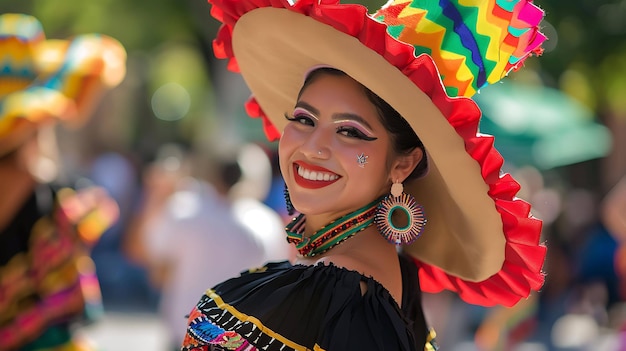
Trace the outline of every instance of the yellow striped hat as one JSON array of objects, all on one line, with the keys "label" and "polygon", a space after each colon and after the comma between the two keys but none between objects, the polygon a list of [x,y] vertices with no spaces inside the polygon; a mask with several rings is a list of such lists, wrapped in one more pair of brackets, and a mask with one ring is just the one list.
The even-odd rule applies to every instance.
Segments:
[{"label": "yellow striped hat", "polygon": [[93,34],[77,35],[67,40],[55,39],[46,39],[40,22],[32,16],[21,14],[1,14],[0,19],[0,155],[9,151],[20,143],[26,135],[41,124],[55,122],[61,120],[76,127],[86,120],[105,91],[118,85],[125,76],[126,53],[122,45],[116,40],[105,35]]}]

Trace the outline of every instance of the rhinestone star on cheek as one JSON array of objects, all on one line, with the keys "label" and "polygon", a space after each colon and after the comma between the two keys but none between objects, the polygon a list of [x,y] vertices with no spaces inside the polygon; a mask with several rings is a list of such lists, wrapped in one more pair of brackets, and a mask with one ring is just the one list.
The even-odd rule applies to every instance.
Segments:
[{"label": "rhinestone star on cheek", "polygon": [[367,161],[367,160],[369,156],[364,155],[364,153],[359,154],[361,155],[357,155],[357,162],[359,166],[359,167],[364,168],[365,164],[369,163]]}]

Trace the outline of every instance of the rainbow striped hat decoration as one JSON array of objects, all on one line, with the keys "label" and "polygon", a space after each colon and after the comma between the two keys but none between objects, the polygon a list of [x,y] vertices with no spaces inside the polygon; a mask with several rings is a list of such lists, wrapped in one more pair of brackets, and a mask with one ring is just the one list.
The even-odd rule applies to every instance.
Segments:
[{"label": "rainbow striped hat decoration", "polygon": [[455,2],[450,0],[434,1],[422,1],[398,0],[389,2],[373,16],[388,25],[388,32],[397,39],[414,46],[416,55],[424,53],[430,55],[436,63],[447,92],[451,96],[460,96],[471,97],[482,87],[499,81],[511,71],[517,69],[530,54],[541,54],[541,42],[547,38],[535,29],[543,18],[543,11],[530,2],[505,0],[493,1],[472,0]]},{"label": "rainbow striped hat decoration", "polygon": [[248,115],[263,120],[263,127],[270,140],[277,140],[287,122],[282,116],[293,110],[306,75],[317,67],[333,67],[344,72],[374,92],[398,111],[421,139],[428,153],[429,171],[423,178],[405,182],[404,190],[414,196],[428,215],[428,224],[420,238],[403,249],[412,256],[420,267],[420,283],[423,291],[436,292],[445,289],[456,291],[466,302],[487,306],[499,304],[511,306],[540,288],[545,280],[542,269],[547,247],[540,243],[542,222],[531,215],[529,204],[515,197],[520,186],[511,176],[502,172],[503,159],[493,145],[493,137],[479,133],[480,108],[469,98],[485,85],[494,83],[521,66],[528,56],[541,54],[541,45],[545,38],[538,29],[544,13],[529,0],[398,0],[389,2],[372,16],[365,7],[357,4],[342,4],[335,0],[211,0],[211,13],[222,25],[213,44],[215,56],[228,60],[228,69],[240,73],[253,94],[246,104]]},{"label": "rainbow striped hat decoration", "polygon": [[89,116],[104,92],[118,85],[125,76],[126,53],[122,45],[114,39],[105,35],[93,34],[78,35],[66,40],[56,39],[46,39],[41,23],[34,17],[23,14],[1,14],[0,19],[0,156],[21,143],[32,130],[43,124],[63,121],[73,126],[77,126],[84,122]]}]

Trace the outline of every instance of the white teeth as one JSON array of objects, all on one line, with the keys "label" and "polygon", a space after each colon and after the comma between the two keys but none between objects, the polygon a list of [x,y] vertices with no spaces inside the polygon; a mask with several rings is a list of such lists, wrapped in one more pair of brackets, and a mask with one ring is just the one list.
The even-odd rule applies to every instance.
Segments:
[{"label": "white teeth", "polygon": [[324,172],[314,171],[307,170],[300,166],[298,166],[297,169],[298,174],[302,177],[308,180],[325,181],[330,181],[338,179],[338,176],[334,174]]}]

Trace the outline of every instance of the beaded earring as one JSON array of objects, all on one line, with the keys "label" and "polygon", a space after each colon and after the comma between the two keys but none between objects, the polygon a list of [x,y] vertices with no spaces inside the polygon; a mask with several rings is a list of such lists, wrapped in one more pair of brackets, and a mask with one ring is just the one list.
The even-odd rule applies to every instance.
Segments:
[{"label": "beaded earring", "polygon": [[[424,210],[422,205],[417,203],[415,199],[412,195],[404,193],[402,183],[398,182],[394,182],[391,188],[391,193],[384,198],[379,205],[375,218],[375,222],[380,232],[386,240],[395,245],[405,244],[409,244],[416,240],[422,233],[427,221]],[[393,224],[392,219],[392,215],[396,210],[400,210],[404,212],[408,220],[407,226],[402,227],[398,227]]]},{"label": "beaded earring", "polygon": [[292,215],[295,213],[295,209],[291,201],[288,189],[286,184],[284,184],[284,188],[283,193],[285,201],[287,213],[290,215]]}]

